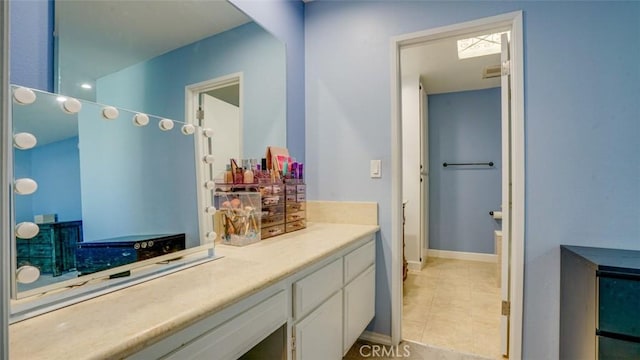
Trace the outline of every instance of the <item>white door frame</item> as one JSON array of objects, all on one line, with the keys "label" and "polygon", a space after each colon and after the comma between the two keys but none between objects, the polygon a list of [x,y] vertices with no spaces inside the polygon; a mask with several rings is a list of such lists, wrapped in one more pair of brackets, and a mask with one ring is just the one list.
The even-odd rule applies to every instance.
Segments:
[{"label": "white door frame", "polygon": [[510,290],[511,303],[509,337],[510,358],[517,359],[522,357],[523,282],[524,276],[524,184],[524,84],[522,11],[509,13],[398,36],[391,39],[391,91],[392,185],[391,211],[392,215],[392,237],[391,338],[392,344],[398,344],[401,339],[402,315],[402,143],[400,48],[405,46],[503,26],[511,31],[512,90],[511,88],[512,122],[511,134],[512,138],[511,155],[512,177],[512,247],[510,257],[511,267]]},{"label": "white door frame", "polygon": [[[197,119],[197,112],[199,101],[199,94],[205,92],[236,84],[239,84],[239,107],[240,129],[241,135],[243,132],[243,91],[244,87],[243,82],[243,72],[239,72],[196,83],[185,86],[185,122],[188,124],[199,125]],[[196,164],[197,196],[199,229],[201,235],[206,234],[214,229],[212,216],[207,214],[204,210],[213,205],[213,201],[212,196],[205,196],[212,191],[205,189],[204,184],[207,181],[212,179],[205,178],[205,171],[203,158],[207,152],[204,151],[205,139],[203,136],[196,136],[194,143],[195,148]],[[243,136],[241,136],[240,147],[242,150],[243,142]],[[215,142],[215,133],[212,139]],[[214,161],[219,161],[219,159],[214,159]]]}]

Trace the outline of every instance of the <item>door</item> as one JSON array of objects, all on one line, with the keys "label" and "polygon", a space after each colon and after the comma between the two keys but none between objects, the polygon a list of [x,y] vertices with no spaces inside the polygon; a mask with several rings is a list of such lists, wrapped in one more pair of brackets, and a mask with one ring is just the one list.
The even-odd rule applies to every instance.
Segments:
[{"label": "door", "polygon": [[225,171],[226,166],[231,158],[240,160],[241,156],[241,128],[239,107],[205,93],[202,97],[202,109],[204,110],[203,127],[213,129],[214,137],[212,143],[212,153],[215,160],[213,164],[213,176],[215,177]]},{"label": "door", "polygon": [[422,152],[424,139],[421,132],[423,123],[423,110],[422,91],[420,87],[419,77],[415,74],[402,77],[402,107],[403,157],[402,161],[403,181],[402,191],[403,199],[406,203],[404,210],[405,218],[404,232],[405,248],[404,252],[410,270],[421,270],[424,260],[422,252],[424,247],[423,222],[424,224],[423,201],[421,166],[423,159]]},{"label": "door", "polygon": [[510,150],[511,146],[511,111],[510,86],[511,82],[510,69],[509,43],[507,33],[501,34],[501,64],[502,68],[501,85],[501,102],[502,162],[502,229],[502,242],[501,297],[502,301],[501,332],[501,351],[504,356],[508,356],[509,352],[509,335],[510,291],[509,287],[510,281],[511,215],[511,190],[512,186]]}]

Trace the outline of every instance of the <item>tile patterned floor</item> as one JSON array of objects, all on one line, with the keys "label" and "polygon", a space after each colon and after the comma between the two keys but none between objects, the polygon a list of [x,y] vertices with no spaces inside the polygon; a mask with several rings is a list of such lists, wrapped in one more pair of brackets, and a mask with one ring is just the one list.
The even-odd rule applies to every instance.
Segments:
[{"label": "tile patterned floor", "polygon": [[410,271],[404,285],[403,332],[403,339],[465,353],[474,354],[495,359],[501,359],[500,349],[500,290],[496,285],[496,264],[479,262],[437,258],[429,258],[423,271],[416,272]]},{"label": "tile patterned floor", "polygon": [[453,350],[440,348],[408,341],[403,341],[397,346],[386,346],[373,344],[358,340],[350,349],[342,360],[391,360],[395,359],[418,360],[492,360],[489,358],[458,352]]}]

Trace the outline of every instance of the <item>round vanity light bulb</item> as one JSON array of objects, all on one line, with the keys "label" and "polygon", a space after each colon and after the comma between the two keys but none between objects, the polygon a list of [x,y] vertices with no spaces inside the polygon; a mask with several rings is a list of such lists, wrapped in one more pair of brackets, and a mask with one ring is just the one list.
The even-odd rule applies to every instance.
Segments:
[{"label": "round vanity light bulb", "polygon": [[20,195],[29,195],[33,193],[37,190],[38,185],[37,182],[32,179],[28,178],[20,178],[15,181],[14,186],[14,192]]},{"label": "round vanity light bulb", "polygon": [[72,98],[69,98],[62,102],[62,107],[65,112],[71,114],[75,114],[79,112],[81,110],[82,106],[81,102],[76,99]]},{"label": "round vanity light bulb", "polygon": [[23,284],[27,284],[35,282],[40,276],[40,270],[36,267],[29,265],[25,265],[17,269],[16,274],[16,281]]},{"label": "round vanity light bulb", "polygon": [[214,156],[210,154],[209,155],[205,155],[203,158],[204,163],[209,164],[215,163],[214,162]]},{"label": "round vanity light bulb", "polygon": [[213,137],[214,133],[213,129],[208,128],[204,128],[206,129],[203,129],[203,135],[208,138],[209,138]]},{"label": "round vanity light bulb", "polygon": [[110,120],[116,119],[119,115],[119,113],[118,109],[112,106],[105,106],[102,111],[102,115],[105,119]]},{"label": "round vanity light bulb", "polygon": [[184,135],[191,135],[195,133],[195,126],[191,124],[186,124],[182,126],[181,130]]},{"label": "round vanity light bulb", "polygon": [[210,207],[207,207],[205,211],[206,211],[206,213],[210,215],[214,215],[216,213],[217,209],[213,206],[208,206]]},{"label": "round vanity light bulb", "polygon": [[32,222],[21,222],[16,225],[15,229],[15,233],[18,238],[26,239],[30,239],[36,236],[39,232],[39,226]]},{"label": "round vanity light bulb", "polygon": [[211,190],[215,188],[215,182],[210,180],[206,182],[205,181],[204,187],[209,190]]},{"label": "round vanity light bulb", "polygon": [[139,126],[144,126],[148,125],[149,121],[149,119],[148,115],[142,113],[139,113],[135,114],[132,121],[133,121],[134,125]]},{"label": "round vanity light bulb", "polygon": [[27,150],[32,148],[36,146],[37,142],[37,138],[34,135],[30,133],[23,132],[21,133],[16,133],[13,138],[14,140],[14,147],[15,147],[22,150]]},{"label": "round vanity light bulb", "polygon": [[36,99],[36,95],[34,91],[28,88],[24,87],[19,87],[14,90],[13,95],[15,101],[19,104],[25,105],[33,103]]},{"label": "round vanity light bulb", "polygon": [[172,120],[168,119],[161,119],[158,124],[159,128],[163,131],[168,131],[174,128],[174,123]]},{"label": "round vanity light bulb", "polygon": [[206,233],[206,238],[209,240],[216,240],[217,238],[217,233],[213,231]]}]

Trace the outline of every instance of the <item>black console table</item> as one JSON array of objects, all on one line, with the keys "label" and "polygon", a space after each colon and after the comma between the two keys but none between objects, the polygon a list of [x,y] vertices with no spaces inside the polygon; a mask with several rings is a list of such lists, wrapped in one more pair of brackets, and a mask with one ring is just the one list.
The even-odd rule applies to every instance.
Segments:
[{"label": "black console table", "polygon": [[17,266],[30,265],[39,268],[41,273],[50,274],[54,276],[58,276],[67,271],[73,270],[76,266],[75,255],[76,243],[82,242],[82,221],[70,221],[56,223],[38,224],[40,233],[31,239],[16,238],[17,258]]},{"label": "black console table", "polygon": [[572,360],[603,359],[640,359],[640,251],[570,246],[561,246],[560,350],[560,359]]},{"label": "black console table", "polygon": [[185,233],[180,234],[144,235],[135,235],[118,237],[86,242],[78,243],[76,252],[76,262],[79,275],[84,275],[143,260],[185,249]]}]

